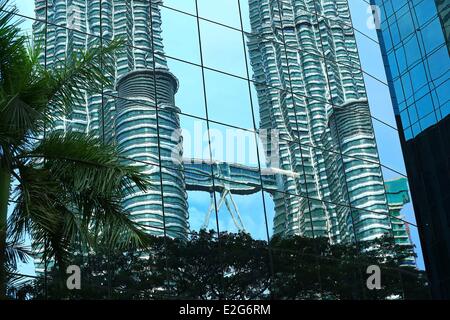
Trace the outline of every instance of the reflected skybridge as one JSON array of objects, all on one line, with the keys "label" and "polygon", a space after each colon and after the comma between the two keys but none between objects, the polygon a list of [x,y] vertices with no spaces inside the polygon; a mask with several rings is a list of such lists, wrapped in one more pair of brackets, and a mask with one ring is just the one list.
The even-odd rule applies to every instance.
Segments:
[{"label": "reflected skybridge", "polygon": [[[183,163],[185,171],[185,182],[187,191],[223,192],[226,190],[233,194],[246,195],[257,193],[263,189],[267,192],[272,193],[276,192],[277,188],[281,182],[281,170],[277,170],[272,168],[261,168],[261,173],[258,167],[247,166],[235,163],[231,163],[219,161],[212,161],[200,159],[183,159]],[[296,174],[291,172],[285,172],[286,176]]]},{"label": "reflected skybridge", "polygon": [[[185,171],[185,186],[187,191],[203,191],[211,193],[211,201],[202,228],[206,229],[209,224],[210,217],[215,208],[214,192],[220,193],[220,198],[217,204],[217,212],[224,205],[225,205],[237,229],[244,232],[245,228],[237,205],[233,198],[233,194],[244,195],[254,194],[263,190],[272,193],[276,192],[281,182],[281,173],[275,169],[269,168],[261,169],[240,164],[217,161],[212,161],[201,159],[184,159],[183,163]],[[286,172],[286,174],[292,175],[292,172]]]}]

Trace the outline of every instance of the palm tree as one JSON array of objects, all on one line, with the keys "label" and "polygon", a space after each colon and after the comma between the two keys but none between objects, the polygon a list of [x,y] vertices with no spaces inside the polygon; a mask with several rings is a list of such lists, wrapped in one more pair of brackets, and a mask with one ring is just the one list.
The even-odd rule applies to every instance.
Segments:
[{"label": "palm tree", "polygon": [[[56,114],[67,115],[79,94],[101,92],[102,88],[109,85],[114,71],[112,59],[123,42],[119,40],[112,41],[104,46],[95,46],[83,52],[75,52],[56,68],[47,71],[40,63],[40,49],[27,45],[28,39],[20,33],[18,22],[14,22],[16,9],[8,4],[8,0],[0,0],[0,299],[6,295],[6,278],[7,242],[17,243],[26,233],[30,234],[34,242],[46,247],[45,253],[46,259],[54,259],[57,266],[62,270],[70,251],[91,247],[98,243],[121,248],[130,247],[146,247],[147,236],[140,226],[131,221],[121,204],[124,195],[134,190],[146,190],[148,182],[138,167],[127,166],[122,163],[119,151],[94,137],[78,133],[48,133],[41,138],[45,128],[51,127]],[[14,208],[8,222],[7,214],[11,201],[14,201]]]},{"label": "palm tree", "polygon": [[30,279],[23,275],[17,272],[18,264],[28,262],[32,255],[32,253],[23,241],[16,241],[14,242],[10,241],[6,243],[6,261],[5,265],[6,273],[6,281],[8,284],[8,289],[7,291],[9,296],[14,296],[17,298],[23,296],[22,292],[27,293],[24,289],[32,289],[30,286]]}]

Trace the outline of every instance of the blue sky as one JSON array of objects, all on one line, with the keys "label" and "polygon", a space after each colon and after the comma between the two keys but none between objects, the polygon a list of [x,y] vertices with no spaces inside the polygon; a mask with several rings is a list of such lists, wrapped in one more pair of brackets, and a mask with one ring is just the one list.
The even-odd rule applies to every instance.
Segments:
[{"label": "blue sky", "polygon": [[[208,110],[209,119],[222,122],[228,125],[253,129],[252,106],[249,96],[248,81],[206,69],[205,74]],[[207,21],[200,21],[203,58],[205,66],[242,77],[246,77],[246,50],[243,46],[242,33]],[[200,50],[198,39],[196,18],[173,10],[162,8],[162,26],[165,51],[168,56],[200,64]],[[354,27],[369,36],[373,41],[357,32],[356,34],[363,70],[386,83],[386,78],[379,47],[377,43],[376,30],[368,28],[367,22],[370,17],[367,11],[368,4],[362,0],[349,0]],[[183,113],[205,118],[205,106],[201,71],[199,67],[168,58],[169,69],[180,79],[180,87],[176,97],[176,103]],[[269,223],[268,227],[271,232],[274,212],[273,203],[269,195],[260,193],[249,196],[233,196],[241,213],[245,227],[255,238],[265,239],[266,233],[263,204],[265,204]],[[384,178],[388,180],[399,176],[398,172],[406,174],[398,134],[394,129],[374,120],[374,126],[380,155],[381,163],[395,171],[383,168]],[[395,127],[395,120],[387,86],[365,74],[365,80],[371,111],[373,116]],[[237,0],[223,0],[219,1],[199,0],[199,15],[204,18],[240,29],[239,9]],[[210,203],[210,194],[202,192],[189,192],[189,204],[190,222],[192,229],[198,229],[202,224]],[[191,0],[165,0],[163,5],[195,14],[195,2]],[[220,229],[224,230],[237,231],[225,206],[218,212]],[[17,0],[20,13],[34,18],[34,0]],[[416,227],[410,226],[413,241],[418,247],[418,266],[423,269],[423,261]],[[240,0],[244,30],[249,31],[248,7],[246,0]],[[181,115],[181,126],[186,130],[193,131],[195,121],[192,117]],[[408,203],[402,212],[406,220],[415,223],[412,205]],[[253,108],[256,123],[259,123],[257,102],[255,90],[251,85]],[[22,267],[22,271],[28,274],[35,274],[31,263]],[[198,156],[191,148],[185,148],[185,157]],[[31,32],[31,21],[24,21],[23,30]],[[211,124],[211,128],[221,131],[226,130],[226,126]],[[210,227],[214,229],[215,221],[213,216],[210,221]],[[257,165],[245,159],[244,164]],[[250,143],[250,147],[256,150],[255,144]],[[201,123],[206,127],[206,122]]]}]

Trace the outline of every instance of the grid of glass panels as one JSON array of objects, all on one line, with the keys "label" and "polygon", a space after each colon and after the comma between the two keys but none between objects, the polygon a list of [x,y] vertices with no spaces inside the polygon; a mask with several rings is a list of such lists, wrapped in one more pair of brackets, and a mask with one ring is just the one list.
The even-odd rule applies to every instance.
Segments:
[{"label": "grid of glass panels", "polygon": [[447,116],[450,112],[450,104],[448,100],[450,63],[448,57],[448,49],[439,17],[435,1],[418,1],[374,1],[380,8],[381,31],[392,78],[392,84],[396,99],[395,113],[400,115],[406,141],[414,138],[421,132]]},{"label": "grid of glass panels", "polygon": [[[208,0],[158,1],[75,1],[35,0],[35,15],[22,2],[19,7],[25,30],[32,32],[45,48],[42,60],[46,68],[54,67],[70,55],[71,50],[105,43],[120,35],[126,42],[117,58],[115,86],[97,94],[81,97],[79,108],[68,118],[62,119],[55,130],[88,131],[124,148],[124,161],[147,169],[155,186],[150,194],[125,199],[124,205],[153,235],[184,239],[200,229],[214,230],[218,243],[218,257],[227,254],[220,249],[221,232],[236,233],[243,230],[254,239],[265,241],[269,278],[274,276],[284,253],[268,246],[274,235],[300,235],[314,238],[325,237],[335,243],[357,243],[387,232],[398,236],[399,242],[414,242],[420,249],[411,205],[401,213],[404,203],[388,208],[387,182],[405,175],[384,72],[369,61],[375,56],[381,62],[375,31],[367,27],[367,3],[357,0],[349,1],[351,13],[345,1],[230,0],[217,2]],[[320,257],[312,255],[318,266],[313,272],[312,287],[319,287],[326,282],[326,272],[320,268]],[[262,136],[277,128],[277,149],[272,149]],[[366,132],[366,138],[352,142],[351,121],[356,131]],[[325,33],[338,25],[343,29],[339,35],[327,39]],[[359,183],[360,175],[370,176],[368,187]],[[145,92],[133,91],[138,85],[147,86]],[[224,295],[227,287],[221,282],[218,290]],[[271,29],[266,26],[272,16],[276,19]],[[283,156],[289,161],[289,171],[283,165]],[[323,35],[313,41],[313,30]],[[177,161],[173,161],[173,150],[177,150]],[[320,11],[314,4],[320,3]]]}]

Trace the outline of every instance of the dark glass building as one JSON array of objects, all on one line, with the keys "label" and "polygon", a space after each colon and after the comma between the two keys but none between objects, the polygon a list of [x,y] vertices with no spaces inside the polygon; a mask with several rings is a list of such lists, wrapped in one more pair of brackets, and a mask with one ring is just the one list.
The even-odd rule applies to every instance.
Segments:
[{"label": "dark glass building", "polygon": [[449,98],[450,86],[449,75],[450,71],[449,48],[449,0],[371,0],[372,4],[378,6],[380,16],[378,33],[404,155],[425,260],[434,298],[443,299],[450,299],[450,105]]}]

